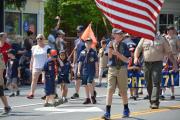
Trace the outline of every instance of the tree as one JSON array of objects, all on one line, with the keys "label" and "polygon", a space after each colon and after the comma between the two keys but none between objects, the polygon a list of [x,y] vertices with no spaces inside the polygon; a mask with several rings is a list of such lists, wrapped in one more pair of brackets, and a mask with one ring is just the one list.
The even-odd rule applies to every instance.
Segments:
[{"label": "tree", "polygon": [[[101,12],[97,8],[95,3],[94,0],[47,0],[45,7],[45,34],[47,35],[52,27],[56,25],[53,24],[55,23],[53,19],[56,17],[54,16],[60,15],[62,19],[61,28],[62,29],[66,32],[68,36],[73,36],[77,35],[75,33],[76,26],[81,24],[85,26],[87,26],[92,20],[93,29],[96,35],[98,35],[98,37],[102,37],[106,32],[105,26],[104,26]],[[108,27],[110,26],[109,24]]]},{"label": "tree", "polygon": [[5,1],[6,5],[15,5],[18,9],[19,11],[21,7],[22,9],[25,5],[27,1],[28,0],[7,0]]}]

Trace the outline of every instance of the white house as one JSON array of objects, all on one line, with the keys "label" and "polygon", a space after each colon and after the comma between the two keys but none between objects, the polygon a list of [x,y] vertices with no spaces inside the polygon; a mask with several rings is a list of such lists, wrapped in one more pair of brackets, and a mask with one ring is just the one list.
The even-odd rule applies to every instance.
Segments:
[{"label": "white house", "polygon": [[179,29],[180,31],[180,0],[165,0],[165,2],[163,6],[157,22],[157,28],[163,32],[164,29],[169,25],[174,25],[178,31]]},{"label": "white house", "polygon": [[[2,11],[0,11],[0,16],[3,16],[3,17],[5,19],[1,20],[2,17],[0,19],[0,31],[4,31],[10,33],[24,35],[28,29],[30,27],[32,31],[33,31],[37,34],[39,33],[43,33],[44,29],[44,5],[46,0],[27,0],[27,2],[24,8],[20,11],[15,8],[6,6],[5,2],[4,5],[3,15],[2,15]],[[180,0],[165,0],[165,2],[162,9],[157,21],[157,27],[162,33],[168,25],[174,25],[178,31],[179,29],[180,31]],[[5,1],[7,0],[3,0]]]},{"label": "white house", "polygon": [[43,33],[44,29],[44,4],[45,0],[26,0],[26,2],[25,7],[20,10],[17,10],[17,8],[13,6],[10,6],[6,5],[6,0],[5,0],[4,5],[4,22],[3,27],[5,32],[9,33],[22,35],[24,36],[28,30],[29,29],[31,29],[35,34],[42,33]]}]

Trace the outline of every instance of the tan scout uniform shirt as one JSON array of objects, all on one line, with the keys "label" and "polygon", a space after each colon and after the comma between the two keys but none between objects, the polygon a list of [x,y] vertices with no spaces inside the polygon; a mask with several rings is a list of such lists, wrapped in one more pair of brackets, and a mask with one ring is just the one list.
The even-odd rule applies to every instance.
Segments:
[{"label": "tan scout uniform shirt", "polygon": [[101,48],[99,51],[98,58],[99,56],[99,67],[103,67],[103,68],[107,67],[108,61],[108,56],[104,54],[104,48]]},{"label": "tan scout uniform shirt", "polygon": [[172,52],[175,57],[177,57],[179,49],[180,49],[180,40],[177,40],[179,39],[175,36],[172,37],[167,35],[166,38],[168,41],[170,45]]},{"label": "tan scout uniform shirt", "polygon": [[167,40],[165,38],[161,37],[156,37],[154,41],[142,38],[139,43],[137,47],[137,48],[139,52],[143,51],[143,53],[144,61],[147,62],[162,61],[165,55],[167,55],[171,53],[171,49],[169,44]]}]

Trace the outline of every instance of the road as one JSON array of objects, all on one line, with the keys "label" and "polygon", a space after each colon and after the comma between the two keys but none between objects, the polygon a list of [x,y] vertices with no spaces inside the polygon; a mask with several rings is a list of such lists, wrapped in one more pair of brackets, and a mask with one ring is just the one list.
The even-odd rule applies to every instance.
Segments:
[{"label": "road", "polygon": [[[59,106],[55,108],[56,107],[46,107],[48,108],[43,107],[43,103],[44,101],[40,99],[44,94],[43,89],[43,85],[39,85],[36,91],[35,99],[30,100],[26,98],[26,96],[30,88],[29,86],[24,86],[20,88],[21,90],[21,95],[17,97],[12,97],[7,99],[12,107],[12,112],[7,116],[0,116],[0,120],[101,120],[100,118],[103,114],[105,109],[106,89],[105,85],[99,88],[96,88],[97,94],[98,92],[97,99],[97,104],[93,105],[94,104],[84,105],[81,103],[84,101],[85,95],[84,89],[85,88],[81,87],[80,92],[80,98],[75,100],[71,100],[70,97],[73,94],[74,90],[74,84],[72,83],[69,87],[68,99],[68,103]],[[164,120],[179,120],[180,116],[180,87],[176,87],[175,89],[176,93],[176,95],[175,93],[176,99],[174,100],[170,100],[170,90],[167,90],[166,96],[165,100],[161,101],[160,108],[161,109],[155,110],[151,110],[149,107],[149,103],[148,101],[143,99],[143,97],[147,94],[146,89],[143,90],[145,94],[140,96],[137,101],[131,100],[130,98],[129,102],[129,106],[131,113],[131,117],[125,119],[132,120],[157,120],[155,119]],[[116,94],[118,92],[116,92],[113,97],[112,114],[111,118],[114,120],[122,120],[122,113],[123,107],[121,98]],[[1,102],[0,104],[0,112],[4,111],[3,110]],[[6,91],[7,96],[9,93],[9,91]],[[59,91],[58,88],[57,91]]]}]

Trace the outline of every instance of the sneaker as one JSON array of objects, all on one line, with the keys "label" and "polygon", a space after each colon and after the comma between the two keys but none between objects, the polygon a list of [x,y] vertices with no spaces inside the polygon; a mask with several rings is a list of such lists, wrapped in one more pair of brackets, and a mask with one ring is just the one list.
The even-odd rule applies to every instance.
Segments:
[{"label": "sneaker", "polygon": [[16,96],[19,96],[20,95],[20,91],[18,91],[20,90],[16,91]]},{"label": "sneaker", "polygon": [[142,95],[143,95],[143,92],[142,91],[137,94]]},{"label": "sneaker", "polygon": [[139,96],[133,96],[133,99],[136,101],[138,97]]},{"label": "sneaker", "polygon": [[10,97],[15,97],[15,94],[13,93],[8,96]]},{"label": "sneaker", "polygon": [[151,104],[150,107],[152,109],[158,109],[159,107],[159,105],[155,104]]},{"label": "sneaker", "polygon": [[110,113],[106,112],[101,118],[105,120],[110,120]]},{"label": "sneaker", "polygon": [[175,96],[171,96],[170,98],[171,100],[175,100]]},{"label": "sneaker", "polygon": [[125,108],[127,109],[124,109],[123,114],[123,118],[128,117],[129,117],[130,113],[129,108]]},{"label": "sneaker", "polygon": [[92,101],[88,98],[86,98],[86,100],[82,103],[85,104],[90,104],[91,102]]},{"label": "sneaker", "polygon": [[63,101],[63,103],[67,103],[68,101],[68,99],[66,97]]},{"label": "sneaker", "polygon": [[55,105],[48,103],[46,103],[45,102],[44,107],[53,107]]},{"label": "sneaker", "polygon": [[63,104],[64,102],[63,98],[62,98],[58,100],[59,104]]},{"label": "sneaker", "polygon": [[58,94],[56,92],[55,96],[55,99],[58,99]]},{"label": "sneaker", "polygon": [[165,96],[164,95],[160,95],[160,99],[163,100],[165,100]]},{"label": "sneaker", "polygon": [[149,99],[149,96],[147,95],[143,98],[145,99]]},{"label": "sneaker", "polygon": [[96,84],[96,87],[101,87],[102,85],[100,82],[97,86]]},{"label": "sneaker", "polygon": [[46,95],[45,94],[44,96],[40,98],[43,100],[47,99],[46,98]]},{"label": "sneaker", "polygon": [[95,104],[96,104],[97,101],[96,100],[94,96],[92,96],[91,99],[92,103]]},{"label": "sneaker", "polygon": [[4,109],[4,113],[3,111],[2,115],[8,115],[11,111],[12,110],[10,106],[9,107],[5,107]]},{"label": "sneaker", "polygon": [[134,99],[134,96],[130,96],[129,99]]},{"label": "sneaker", "polygon": [[10,90],[7,88],[7,87],[3,89],[5,90]]},{"label": "sneaker", "polygon": [[54,107],[61,105],[62,104],[58,101],[55,101],[53,104]]},{"label": "sneaker", "polygon": [[28,95],[27,98],[29,99],[33,99],[34,97],[34,95]]},{"label": "sneaker", "polygon": [[76,93],[72,95],[74,96],[71,97],[71,99],[75,99],[79,98],[79,95],[80,94]]},{"label": "sneaker", "polygon": [[94,96],[96,99],[97,93],[94,89]]}]

